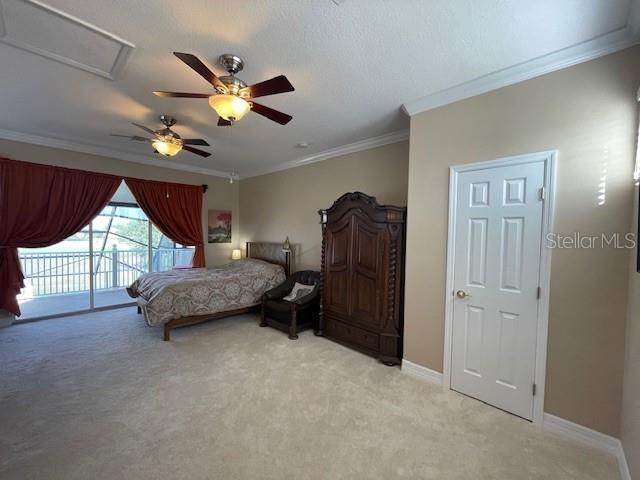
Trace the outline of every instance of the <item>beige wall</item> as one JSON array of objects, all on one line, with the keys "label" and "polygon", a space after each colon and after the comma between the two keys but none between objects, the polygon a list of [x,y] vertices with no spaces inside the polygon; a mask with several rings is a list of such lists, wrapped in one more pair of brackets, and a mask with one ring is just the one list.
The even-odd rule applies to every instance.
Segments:
[{"label": "beige wall", "polygon": [[[636,256],[634,252],[630,255],[629,288],[629,305],[626,334],[626,354],[624,376],[621,427],[621,437],[631,475],[631,478],[640,479],[640,274],[636,270]],[[633,197],[636,198],[633,216],[634,227],[632,231],[637,232],[638,198],[638,189]]]},{"label": "beige wall", "polygon": [[[0,156],[13,159],[53,165],[131,177],[191,184],[208,184],[209,188],[203,199],[203,228],[206,236],[206,213],[209,208],[232,210],[234,215],[232,228],[234,242],[238,240],[239,229],[238,184],[229,184],[226,179],[193,173],[174,170],[161,167],[162,159],[158,159],[158,167],[98,156],[4,140],[0,140]],[[217,265],[229,261],[232,247],[240,243],[229,244],[205,244],[207,266]]]},{"label": "beige wall", "polygon": [[288,235],[292,243],[297,244],[298,253],[295,263],[295,269],[319,269],[320,260],[321,230],[318,213],[318,209],[330,207],[339,196],[349,191],[360,191],[376,197],[378,202],[406,206],[407,191],[408,142],[402,142],[266,175],[240,180],[240,209],[242,213],[242,227],[241,236],[243,240],[282,242]]},{"label": "beige wall", "polygon": [[[544,150],[559,149],[554,232],[567,234],[578,232],[588,234],[628,232],[632,205],[632,166],[635,138],[636,112],[635,95],[640,65],[640,48],[635,48],[414,116],[411,121],[409,184],[405,330],[405,359],[442,372],[443,352],[449,166]],[[629,251],[608,249],[602,250],[557,250],[553,251],[545,411],[614,436],[620,434],[620,410],[625,334]],[[606,180],[606,200],[599,206],[599,192],[602,180]]]},{"label": "beige wall", "polygon": [[[210,185],[204,200],[204,227],[208,207],[234,210],[234,243],[227,245],[207,245],[207,261],[210,266],[228,261],[231,249],[249,240],[282,242],[287,235],[299,247],[295,268],[319,268],[321,238],[317,210],[328,206],[344,192],[359,190],[376,197],[381,203],[408,205],[409,209],[407,251],[405,332],[405,359],[442,372],[447,228],[448,166],[549,149],[559,150],[554,232],[568,234],[626,233],[631,227],[633,192],[630,176],[635,139],[636,109],[634,97],[640,74],[640,48],[635,48],[412,117],[410,142],[389,145],[267,175],[245,179],[232,186],[224,179],[84,154],[0,140],[0,156],[42,163],[150,179]],[[600,250],[558,250],[553,252],[546,402],[545,411],[615,436],[621,433],[632,472],[638,477],[640,440],[640,275],[629,271],[629,259],[636,260],[628,251]],[[622,395],[627,302],[628,312],[626,370]],[[606,198],[601,206],[598,197],[606,174]],[[627,300],[628,283],[632,292]]]}]

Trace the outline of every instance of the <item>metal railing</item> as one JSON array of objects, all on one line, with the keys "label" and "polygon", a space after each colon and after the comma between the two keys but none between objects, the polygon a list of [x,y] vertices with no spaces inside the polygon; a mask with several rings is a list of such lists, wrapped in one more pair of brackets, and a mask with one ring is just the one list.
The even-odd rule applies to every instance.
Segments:
[{"label": "metal railing", "polygon": [[[20,251],[19,255],[26,281],[31,287],[33,296],[39,296],[89,291],[90,287],[90,264],[91,254],[87,252],[57,252],[35,253]],[[140,275],[148,271],[149,253],[147,249],[127,250],[119,250],[115,248],[109,251],[93,252],[93,290],[101,290],[127,286],[134,282]],[[193,254],[193,248],[152,249],[152,271],[167,271],[177,265],[190,264]]]}]

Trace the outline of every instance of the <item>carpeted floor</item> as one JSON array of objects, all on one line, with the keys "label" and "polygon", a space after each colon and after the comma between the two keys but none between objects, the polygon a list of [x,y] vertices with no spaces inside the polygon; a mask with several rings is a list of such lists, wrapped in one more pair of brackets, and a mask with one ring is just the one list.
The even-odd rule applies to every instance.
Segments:
[{"label": "carpeted floor", "polygon": [[161,342],[161,331],[144,326],[134,307],[15,326],[0,331],[0,478],[25,480],[244,479],[498,479],[609,480],[618,478],[616,459],[543,431],[522,420],[461,395],[422,382],[350,350],[307,332],[295,342],[271,328],[258,328],[254,316],[240,316],[174,331],[172,343]]}]

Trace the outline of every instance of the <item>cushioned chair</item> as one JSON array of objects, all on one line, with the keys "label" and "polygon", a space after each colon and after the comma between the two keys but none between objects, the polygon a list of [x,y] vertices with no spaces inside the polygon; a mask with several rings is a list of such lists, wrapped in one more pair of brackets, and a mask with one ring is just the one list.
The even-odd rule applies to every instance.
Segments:
[{"label": "cushioned chair", "polygon": [[[261,327],[271,326],[289,333],[289,338],[293,340],[298,338],[297,332],[307,328],[312,328],[317,332],[318,327],[319,293],[320,273],[316,271],[298,271],[289,277],[280,285],[268,291],[263,295],[262,306]],[[293,301],[282,300],[292,291],[295,283],[313,286],[313,290],[308,294]]]}]

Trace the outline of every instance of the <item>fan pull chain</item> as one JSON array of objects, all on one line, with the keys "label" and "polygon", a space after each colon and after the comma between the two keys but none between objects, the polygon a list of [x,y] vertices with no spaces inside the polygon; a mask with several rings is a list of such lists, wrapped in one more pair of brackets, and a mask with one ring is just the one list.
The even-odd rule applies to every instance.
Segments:
[{"label": "fan pull chain", "polygon": [[[229,179],[229,183],[232,184],[234,183],[234,170],[235,162],[232,156],[231,165],[231,170]],[[232,121],[230,127],[229,125],[230,135],[230,145],[233,146],[233,128],[235,124],[236,123]]]}]

